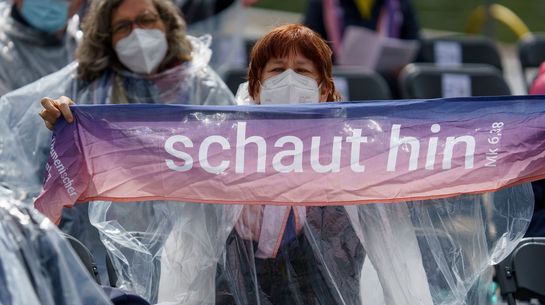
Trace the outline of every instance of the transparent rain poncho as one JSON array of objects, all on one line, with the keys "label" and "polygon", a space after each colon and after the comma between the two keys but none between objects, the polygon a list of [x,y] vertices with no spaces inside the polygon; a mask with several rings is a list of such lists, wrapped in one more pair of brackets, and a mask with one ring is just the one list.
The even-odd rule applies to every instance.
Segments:
[{"label": "transparent rain poncho", "polygon": [[[340,206],[307,206],[229,205],[180,202],[147,202],[138,207],[130,203],[93,202],[90,206],[91,223],[97,227],[117,271],[119,286],[143,296],[155,304],[412,304],[430,305],[487,304],[491,274],[491,267],[507,256],[523,236],[532,215],[533,193],[529,183],[482,194],[464,194],[448,198],[401,202],[371,203]],[[225,187],[238,187],[235,181]]]},{"label": "transparent rain poncho", "polygon": [[94,281],[66,240],[62,236],[60,232],[52,222],[34,209],[12,198],[12,192],[0,187],[0,304],[7,305],[49,305],[70,304],[75,305],[102,304],[106,305],[111,303],[102,290]]},{"label": "transparent rain poncho", "polygon": [[[280,245],[275,257],[264,256],[259,245],[265,239],[251,229],[257,228],[255,207],[263,212],[262,221],[266,220],[267,207],[244,205],[222,205],[170,202],[149,202],[148,208],[130,208],[131,203],[94,202],[90,206],[91,221],[99,230],[116,268],[120,287],[133,291],[158,304],[366,304],[373,300],[383,300],[382,304],[476,304],[485,304],[489,289],[490,267],[505,258],[523,236],[532,214],[533,194],[528,183],[496,192],[479,195],[467,195],[435,200],[341,206],[294,208],[304,215],[302,226],[295,230],[295,238]],[[268,223],[260,226],[273,231],[281,225]],[[371,268],[363,268],[364,261],[370,264]],[[373,280],[374,271],[379,281]]]},{"label": "transparent rain poncho", "polygon": [[0,2],[0,67],[0,96],[21,87],[49,74],[56,72],[68,64],[73,60],[74,53],[76,46],[77,29],[79,22],[78,15],[70,20],[66,35],[60,39],[52,35],[47,35],[42,32],[20,23],[11,16],[12,4],[10,0],[6,2]]}]

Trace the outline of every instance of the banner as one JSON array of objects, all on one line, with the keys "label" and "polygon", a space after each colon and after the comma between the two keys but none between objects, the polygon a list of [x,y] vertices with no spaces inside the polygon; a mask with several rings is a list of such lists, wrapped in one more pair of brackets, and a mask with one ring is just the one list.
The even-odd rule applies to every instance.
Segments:
[{"label": "banner", "polygon": [[129,201],[160,200],[224,204],[323,205],[358,204],[426,199],[452,196],[464,193],[481,193],[545,177],[545,98],[538,96],[515,97],[475,97],[450,99],[382,101],[353,103],[329,103],[294,106],[238,106],[126,105],[73,106],[74,124],[58,121],[53,135],[43,191],[35,203],[36,207],[53,220],[59,220],[62,207],[93,200]]}]

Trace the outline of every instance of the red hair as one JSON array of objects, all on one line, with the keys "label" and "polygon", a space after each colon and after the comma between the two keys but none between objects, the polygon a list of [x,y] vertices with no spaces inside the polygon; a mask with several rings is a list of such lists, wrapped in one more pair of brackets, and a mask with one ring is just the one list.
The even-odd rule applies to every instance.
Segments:
[{"label": "red hair", "polygon": [[258,40],[252,49],[250,58],[250,62],[248,72],[248,88],[250,96],[255,99],[259,92],[262,72],[268,61],[273,58],[282,58],[297,53],[312,61],[320,76],[319,81],[322,91],[321,95],[327,92],[327,101],[340,101],[340,95],[335,89],[332,74],[332,52],[328,45],[317,33],[302,25],[298,24],[288,24],[277,27]]}]

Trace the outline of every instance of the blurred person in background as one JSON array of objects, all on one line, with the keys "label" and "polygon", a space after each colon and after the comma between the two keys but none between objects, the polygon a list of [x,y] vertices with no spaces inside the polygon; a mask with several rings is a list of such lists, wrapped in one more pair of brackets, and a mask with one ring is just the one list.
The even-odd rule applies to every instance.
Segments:
[{"label": "blurred person in background", "polygon": [[413,40],[418,40],[420,37],[420,26],[413,6],[411,0],[309,0],[305,13],[304,24],[320,34],[325,40],[329,42],[336,56],[342,42],[343,34],[347,26],[355,26],[364,27],[386,37]]},{"label": "blurred person in background", "polygon": [[13,4],[8,1],[0,1],[0,68],[0,97],[8,92],[21,87],[51,73],[56,72],[73,60],[73,53],[76,47],[76,38],[73,31],[67,31],[67,25],[70,19],[84,5],[84,0],[13,0]]},{"label": "blurred person in background", "polygon": [[[343,55],[343,39],[348,31],[348,27],[362,27],[374,32],[379,36],[407,40],[420,40],[420,27],[415,10],[410,0],[309,0],[305,13],[304,24],[322,35],[329,43],[334,53],[334,61],[336,65],[344,63],[340,59]],[[383,76],[389,86],[393,98],[400,97],[397,78],[399,72],[402,67],[397,68],[393,71],[386,71],[383,67],[378,66],[373,68]],[[368,56],[375,56],[370,53]],[[363,52],[362,57],[366,56]]]}]

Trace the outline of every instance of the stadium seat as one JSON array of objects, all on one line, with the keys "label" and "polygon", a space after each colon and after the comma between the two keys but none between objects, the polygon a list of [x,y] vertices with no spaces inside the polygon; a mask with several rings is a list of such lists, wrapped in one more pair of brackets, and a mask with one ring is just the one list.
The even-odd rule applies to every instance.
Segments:
[{"label": "stadium seat", "polygon": [[541,63],[545,62],[545,34],[534,34],[526,36],[518,42],[518,54],[522,70],[527,86],[529,86],[532,82],[535,77],[537,69]]},{"label": "stadium seat", "polygon": [[101,284],[98,269],[96,265],[93,257],[91,253],[87,247],[82,243],[71,235],[62,232],[63,237],[69,242],[73,249],[80,259],[84,266],[88,271],[97,284]]},{"label": "stadium seat", "polygon": [[483,96],[510,95],[510,89],[504,78],[499,70],[489,65],[471,64],[466,64],[456,67],[443,67],[432,64],[420,63],[422,64],[409,64],[400,73],[399,80],[402,98],[413,99],[422,99],[446,97],[469,96]]},{"label": "stadium seat", "polygon": [[423,62],[435,63],[441,65],[449,65],[449,66],[469,63],[474,64],[488,64],[502,71],[502,63],[500,54],[496,46],[492,40],[481,36],[446,36],[442,37],[429,39],[423,39],[421,42],[420,61]]},{"label": "stadium seat", "polygon": [[527,301],[531,299],[538,299],[543,304],[545,304],[545,238],[524,238],[507,258],[495,266],[496,270],[496,275],[502,296],[506,299],[508,305],[515,305],[517,300],[522,300]]},{"label": "stadium seat", "polygon": [[342,95],[344,101],[353,101],[376,100],[391,99],[391,94],[388,86],[382,76],[373,71],[367,71],[363,72],[350,69],[334,67],[333,72],[334,80],[336,88]]}]

